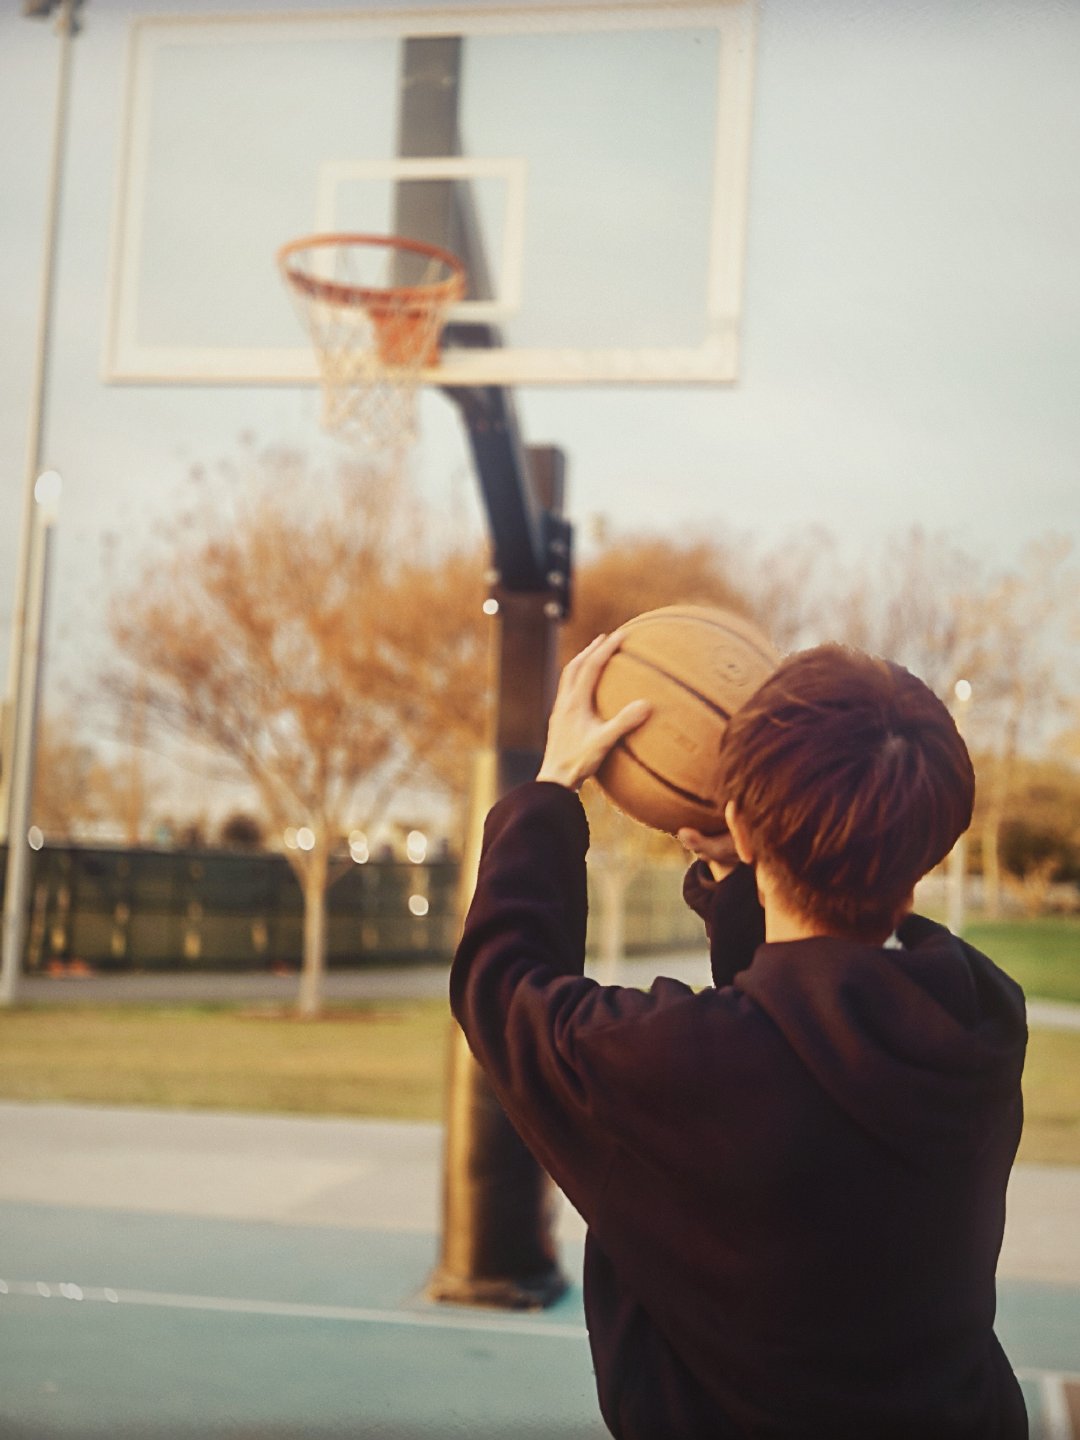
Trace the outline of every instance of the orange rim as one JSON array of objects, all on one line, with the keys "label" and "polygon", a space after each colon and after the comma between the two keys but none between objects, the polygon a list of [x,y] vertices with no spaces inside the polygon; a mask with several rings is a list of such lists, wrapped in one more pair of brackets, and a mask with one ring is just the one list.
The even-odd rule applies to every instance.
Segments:
[{"label": "orange rim", "polygon": [[[464,265],[456,255],[440,247],[403,237],[344,232],[309,235],[286,243],[277,252],[277,262],[287,282],[295,289],[311,298],[333,305],[368,309],[392,304],[396,310],[429,311],[432,306],[447,306],[464,296],[466,277]],[[440,261],[452,272],[444,279],[418,285],[400,286],[366,286],[317,278],[296,267],[294,258],[302,252],[346,246],[366,246],[405,251]]]}]

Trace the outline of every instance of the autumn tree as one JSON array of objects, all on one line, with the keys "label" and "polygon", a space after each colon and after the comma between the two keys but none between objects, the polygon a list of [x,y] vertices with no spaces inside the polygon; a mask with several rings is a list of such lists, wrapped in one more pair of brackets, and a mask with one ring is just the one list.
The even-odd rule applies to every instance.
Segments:
[{"label": "autumn tree", "polygon": [[[124,702],[141,693],[151,725],[207,747],[256,791],[270,833],[296,832],[302,843],[286,851],[304,894],[304,937],[299,1009],[306,1016],[318,1011],[326,953],[326,899],[342,834],[378,819],[403,777],[415,772],[418,755],[431,768],[443,763],[473,676],[479,626],[470,622],[471,594],[452,579],[460,556],[430,540],[424,507],[402,476],[367,470],[352,461],[319,470],[300,452],[254,449],[201,480],[208,495],[177,520],[168,545],[149,557],[137,582],[114,598],[111,632],[124,662],[105,678],[108,694]],[[440,554],[449,567],[440,579],[427,572]],[[456,626],[466,638],[458,644],[439,644]],[[473,712],[483,707],[482,695],[473,695]]]},{"label": "autumn tree", "polygon": [[[1080,774],[1072,767],[1053,760],[1018,759],[1015,766],[1010,791],[1000,825],[998,855],[1003,887],[1014,894],[1028,913],[1037,913],[1046,908],[1055,892],[1060,906],[1080,909]],[[975,821],[982,834],[978,813]]]},{"label": "autumn tree", "polygon": [[600,633],[609,633],[636,615],[658,607],[675,604],[711,605],[731,609],[749,617],[752,607],[730,579],[730,561],[724,545],[716,539],[680,543],[662,536],[633,535],[607,538],[592,554],[579,560],[573,582],[573,609],[563,633],[564,659],[577,652]]}]

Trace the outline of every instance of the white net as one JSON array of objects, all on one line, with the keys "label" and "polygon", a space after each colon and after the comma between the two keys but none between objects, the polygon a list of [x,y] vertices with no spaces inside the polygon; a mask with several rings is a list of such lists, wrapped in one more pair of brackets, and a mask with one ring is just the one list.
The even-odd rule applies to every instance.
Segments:
[{"label": "white net", "polygon": [[449,308],[464,294],[464,272],[456,258],[430,247],[380,237],[318,236],[283,247],[278,260],[316,352],[323,392],[323,423],[326,428],[368,449],[393,452],[407,448],[417,437],[417,387],[424,369],[438,362],[439,341]]}]

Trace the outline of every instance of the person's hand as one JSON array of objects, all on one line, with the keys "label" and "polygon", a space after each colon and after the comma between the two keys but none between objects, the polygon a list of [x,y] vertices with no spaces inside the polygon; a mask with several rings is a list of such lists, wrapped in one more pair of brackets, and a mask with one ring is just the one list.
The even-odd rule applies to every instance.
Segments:
[{"label": "person's hand", "polygon": [[562,672],[548,727],[547,743],[537,780],[556,783],[576,791],[584,781],[595,773],[618,740],[643,723],[651,712],[651,706],[644,700],[632,701],[606,722],[598,715],[595,705],[595,691],[604,667],[621,643],[621,632],[600,635],[566,665]]},{"label": "person's hand", "polygon": [[734,840],[727,828],[718,833],[706,835],[690,827],[684,827],[677,832],[677,840],[696,858],[706,861],[714,879],[721,880],[731,873],[739,862]]}]

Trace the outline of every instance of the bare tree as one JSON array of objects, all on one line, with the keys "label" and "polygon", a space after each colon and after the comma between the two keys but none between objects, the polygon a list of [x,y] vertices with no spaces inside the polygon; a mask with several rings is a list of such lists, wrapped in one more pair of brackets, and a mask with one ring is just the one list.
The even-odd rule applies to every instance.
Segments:
[{"label": "bare tree", "polygon": [[93,748],[79,735],[75,716],[66,710],[56,714],[47,714],[42,718],[37,739],[32,811],[33,821],[47,837],[69,839],[93,828],[102,818],[101,763]]},{"label": "bare tree", "polygon": [[255,789],[271,834],[296,834],[298,845],[286,851],[304,896],[304,943],[298,1009],[306,1016],[318,1011],[326,959],[326,890],[343,868],[333,858],[349,828],[377,820],[419,749],[434,752],[447,727],[438,707],[460,688],[462,654],[441,653],[441,679],[435,683],[434,635],[464,615],[467,601],[444,576],[441,585],[423,572],[425,510],[402,476],[367,471],[351,463],[318,472],[301,453],[251,450],[240,464],[221,467],[225,486],[180,518],[167,549],[149,559],[137,584],[115,597],[111,623],[113,638],[126,663],[105,678],[109,694],[124,702],[142,693],[150,724],[208,748]]},{"label": "bare tree", "polygon": [[[81,718],[72,706],[44,714],[38,733],[32,812],[33,821],[49,838],[84,839],[105,833],[119,835],[132,845],[145,839],[151,824],[151,795],[144,771],[145,756],[133,743],[108,757],[99,745],[87,737]],[[121,723],[127,741],[133,739],[131,728]]]},{"label": "bare tree", "polygon": [[983,758],[980,772],[986,802],[981,808],[980,831],[986,907],[991,916],[999,912],[1002,881],[1000,838],[1019,761],[1025,753],[1038,753],[1075,704],[1078,684],[1077,641],[1080,637],[1080,577],[1072,560],[1072,542],[1053,535],[1028,546],[1018,567],[997,577],[982,600],[986,629],[982,666],[973,681],[972,732]]},{"label": "bare tree", "polygon": [[[957,711],[977,760],[980,801],[978,817],[987,909],[996,914],[1001,894],[1000,835],[1018,759],[1026,752],[1038,753],[1051,729],[1076,701],[1076,649],[1080,588],[1069,541],[1050,536],[1027,547],[1017,567],[993,573],[943,535],[930,535],[917,527],[888,544],[884,555],[837,590],[836,637],[907,665]],[[965,679],[970,686],[970,701],[957,706],[957,683]]]},{"label": "bare tree", "polygon": [[463,812],[470,785],[474,754],[487,738],[492,704],[492,619],[484,612],[486,559],[483,547],[468,535],[452,535],[416,548],[389,581],[382,620],[386,660],[395,693],[395,703],[409,747],[411,773],[416,780],[431,783],[453,800]]},{"label": "bare tree", "polygon": [[835,637],[835,585],[842,568],[835,540],[823,527],[811,527],[765,547],[746,534],[725,543],[728,578],[760,625],[781,653],[789,653]]},{"label": "bare tree", "polygon": [[833,638],[896,661],[913,671],[948,704],[953,700],[957,681],[983,674],[987,663],[990,623],[985,603],[987,581],[979,564],[944,534],[930,534],[917,526],[886,543],[882,553],[855,571],[850,581],[837,587],[834,604]]},{"label": "bare tree", "polygon": [[627,900],[635,881],[642,873],[657,863],[673,868],[690,860],[675,838],[643,826],[618,810],[593,781],[589,781],[581,792],[590,829],[589,870],[595,881],[597,897],[598,964],[605,983],[615,983],[620,963],[625,957],[626,908]]}]

